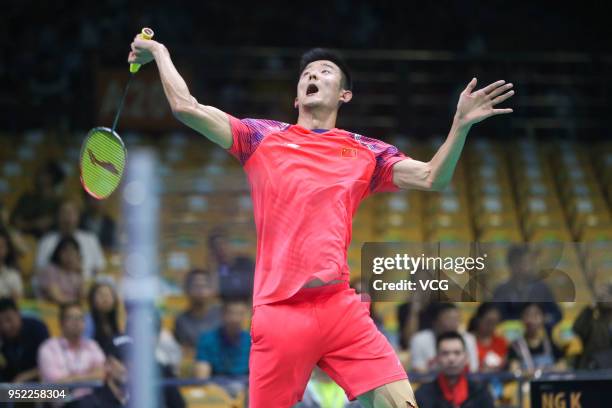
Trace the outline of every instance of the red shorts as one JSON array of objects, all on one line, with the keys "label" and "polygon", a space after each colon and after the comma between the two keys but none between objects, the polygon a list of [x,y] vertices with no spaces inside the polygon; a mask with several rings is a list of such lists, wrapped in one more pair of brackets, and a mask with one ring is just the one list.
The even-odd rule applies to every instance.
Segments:
[{"label": "red shorts", "polygon": [[378,330],[370,316],[369,303],[361,301],[361,297],[346,282],[319,287],[303,289],[290,299],[276,303],[260,305],[254,307],[251,330],[252,344],[250,357],[249,400],[251,408],[288,408],[300,401],[314,366],[317,365],[344,389],[349,399],[353,400],[358,396],[385,384],[404,379],[407,375],[389,342]]}]

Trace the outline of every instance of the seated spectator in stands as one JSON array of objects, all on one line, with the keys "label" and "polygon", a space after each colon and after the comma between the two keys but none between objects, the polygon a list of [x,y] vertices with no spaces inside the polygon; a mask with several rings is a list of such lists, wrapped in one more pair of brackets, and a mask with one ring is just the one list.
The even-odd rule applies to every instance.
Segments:
[{"label": "seated spectator in stands", "polygon": [[[53,383],[67,383],[103,380],[105,357],[103,352],[95,340],[83,338],[84,326],[84,314],[82,308],[78,303],[61,305],[59,318],[62,336],[48,339],[41,345],[38,354],[38,366],[42,382]],[[90,393],[91,389],[76,389],[73,394],[77,398]]]},{"label": "seated spectator in stands", "polygon": [[33,235],[38,238],[50,230],[55,224],[56,216],[60,203],[60,198],[62,183],[64,179],[64,173],[59,164],[55,162],[51,161],[36,170],[34,182],[34,189],[21,195],[16,203],[12,216],[12,224],[22,232]]},{"label": "seated spectator in stands", "polygon": [[196,378],[208,378],[213,375],[239,376],[248,374],[251,339],[249,332],[243,329],[242,326],[248,315],[248,306],[244,301],[234,300],[229,300],[223,304],[223,320],[220,327],[201,334],[197,345],[195,373]]},{"label": "seated spectator in stands", "polygon": [[38,348],[49,336],[46,324],[34,318],[21,316],[14,300],[10,298],[1,298],[0,303],[0,382],[22,382],[37,381],[39,377],[36,356]]},{"label": "seated spectator in stands", "polygon": [[17,255],[11,238],[7,231],[3,229],[0,229],[0,298],[5,297],[10,297],[17,301],[23,294],[23,285],[17,262]]},{"label": "seated spectator in stands", "polygon": [[597,292],[597,304],[585,307],[578,316],[575,321],[573,327],[574,333],[580,337],[583,347],[583,351],[576,361],[576,369],[612,369],[612,285],[603,285]]},{"label": "seated spectator in stands", "polygon": [[[410,343],[410,351],[411,369],[421,372],[428,372],[436,369],[436,336],[442,333],[450,331],[458,331],[461,322],[459,309],[453,303],[438,303],[432,329],[421,330],[414,335]],[[478,367],[478,355],[476,341],[473,335],[467,332],[463,332],[462,335],[464,339],[466,346],[470,371],[477,371]]]},{"label": "seated spectator in stands", "polygon": [[[104,386],[100,388],[95,389],[93,393],[82,398],[70,404],[65,408],[106,408],[125,407],[129,405],[130,396],[128,392],[130,378],[128,374],[128,369],[134,346],[132,339],[129,336],[123,335],[114,338],[106,360],[105,369]],[[163,407],[168,408],[184,408],[185,402],[177,386],[156,387],[163,394],[154,399],[159,402],[163,398]],[[164,368],[159,368],[161,378],[173,378],[171,374],[164,371]]]},{"label": "seated spectator in stands", "polygon": [[468,331],[474,335],[477,343],[479,363],[479,371],[489,372],[492,371],[499,371],[505,368],[507,359],[508,344],[505,338],[495,334],[495,329],[501,320],[501,315],[495,303],[482,302],[479,306],[475,314],[472,318],[469,324]]},{"label": "seated spectator in stands", "polygon": [[[172,332],[163,327],[161,317],[158,311],[154,310],[150,317],[151,326],[157,335],[152,340],[154,341],[153,345],[156,361],[162,367],[175,375],[179,372],[180,365],[182,361],[182,350],[179,343],[175,339]],[[134,320],[131,313],[127,319],[126,329],[126,333],[133,337],[136,329]]]},{"label": "seated spectator in stands", "polygon": [[195,349],[200,334],[204,331],[210,330],[219,326],[221,322],[221,306],[214,302],[215,291],[212,278],[210,274],[207,270],[199,269],[195,269],[186,274],[184,285],[184,290],[188,297],[189,304],[187,309],[176,317],[174,332],[176,338],[181,345],[189,349]]},{"label": "seated spectator in stands", "polygon": [[521,314],[521,318],[525,328],[524,335],[516,340],[512,343],[508,355],[511,370],[515,371],[520,369],[528,374],[532,374],[537,370],[561,370],[565,368],[565,363],[562,359],[563,353],[554,343],[550,338],[544,324],[544,311],[542,307],[539,303],[526,303]]},{"label": "seated spectator in stands", "polygon": [[105,267],[106,263],[103,252],[97,237],[91,233],[77,229],[79,218],[79,210],[76,204],[70,201],[66,201],[61,205],[58,216],[58,230],[47,233],[40,241],[36,258],[36,269],[42,269],[47,265],[55,248],[62,237],[67,236],[73,236],[79,244],[82,258],[82,269],[85,280],[89,280],[95,276],[97,272],[101,272]]},{"label": "seated spectator in stands", "polygon": [[214,274],[215,283],[220,295],[223,299],[230,298],[251,298],[253,288],[255,264],[250,257],[236,254],[234,249],[229,244],[225,233],[221,231],[210,234],[208,243],[213,265],[210,269]]},{"label": "seated spectator in stands", "polygon": [[436,357],[440,371],[435,381],[421,385],[417,390],[415,395],[419,408],[494,408],[494,403],[492,397],[485,385],[472,381],[467,378],[468,366],[468,356],[463,335],[456,332],[446,332],[439,335],[436,341],[437,356]]},{"label": "seated spectator in stands", "polygon": [[51,257],[51,262],[37,274],[37,282],[38,290],[43,299],[58,304],[67,304],[81,301],[84,295],[85,283],[83,278],[81,257],[79,245],[73,237],[68,236],[60,239]]},{"label": "seated spectator in stands", "polygon": [[552,292],[545,282],[541,281],[537,271],[535,270],[536,258],[526,245],[515,245],[510,248],[507,257],[507,262],[510,269],[510,278],[506,282],[499,285],[494,291],[492,301],[499,302],[499,309],[502,315],[502,320],[510,320],[519,319],[523,304],[527,302],[537,302],[541,303],[545,313],[545,323],[549,332],[555,324],[561,320],[561,312],[556,302]]},{"label": "seated spectator in stands", "polygon": [[436,307],[439,303],[432,300],[433,291],[419,291],[412,292],[408,301],[397,306],[397,316],[399,327],[399,345],[401,349],[405,350],[409,348],[410,339],[419,331],[432,328]]},{"label": "seated spectator in stands", "polygon": [[112,346],[112,339],[121,334],[118,321],[119,305],[118,296],[114,287],[110,283],[97,282],[89,289],[88,298],[89,312],[86,316],[85,325],[85,337],[94,339],[106,354]]},{"label": "seated spectator in stands", "polygon": [[94,198],[83,190],[84,202],[85,206],[80,218],[79,227],[81,230],[90,232],[96,235],[103,248],[108,250],[116,248],[117,241],[115,221],[105,212],[104,208],[105,202]]},{"label": "seated spectator in stands", "polygon": [[0,230],[4,230],[9,236],[14,248],[17,257],[23,256],[29,251],[29,247],[24,239],[22,232],[10,223],[10,219],[9,212],[5,205],[0,201]]},{"label": "seated spectator in stands", "polygon": [[295,408],[332,408],[361,407],[357,402],[354,404],[349,402],[344,390],[339,386],[322,370],[315,365],[310,379],[307,385],[301,402],[296,405]]}]

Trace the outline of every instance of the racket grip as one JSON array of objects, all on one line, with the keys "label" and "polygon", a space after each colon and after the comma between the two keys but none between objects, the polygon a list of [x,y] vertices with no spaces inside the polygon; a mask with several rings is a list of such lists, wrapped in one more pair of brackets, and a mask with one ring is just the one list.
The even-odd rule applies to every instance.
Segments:
[{"label": "racket grip", "polygon": [[[148,40],[152,39],[154,34],[153,30],[151,28],[145,27],[145,29],[144,27],[139,35],[141,39]],[[133,63],[131,63],[129,69],[132,74],[133,74],[137,73],[141,66],[141,64]]]}]

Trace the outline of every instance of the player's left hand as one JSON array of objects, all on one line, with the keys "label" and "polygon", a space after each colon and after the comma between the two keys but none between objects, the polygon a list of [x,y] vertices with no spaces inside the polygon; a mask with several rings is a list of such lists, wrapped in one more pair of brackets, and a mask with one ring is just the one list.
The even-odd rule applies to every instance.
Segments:
[{"label": "player's left hand", "polygon": [[510,108],[497,109],[493,107],[498,104],[506,100],[514,95],[514,91],[510,90],[514,85],[510,83],[506,84],[504,80],[497,81],[477,91],[474,91],[478,80],[474,77],[460,95],[455,119],[458,120],[460,125],[470,126],[494,115],[505,114],[513,112]]}]

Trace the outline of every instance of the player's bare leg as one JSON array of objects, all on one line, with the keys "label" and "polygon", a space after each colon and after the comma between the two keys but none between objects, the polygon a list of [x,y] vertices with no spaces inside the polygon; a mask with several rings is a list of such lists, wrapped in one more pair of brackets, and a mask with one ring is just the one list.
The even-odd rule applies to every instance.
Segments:
[{"label": "player's bare leg", "polygon": [[400,380],[379,387],[357,397],[362,406],[366,408],[417,408],[416,400],[414,394],[414,393],[408,380]]}]

